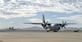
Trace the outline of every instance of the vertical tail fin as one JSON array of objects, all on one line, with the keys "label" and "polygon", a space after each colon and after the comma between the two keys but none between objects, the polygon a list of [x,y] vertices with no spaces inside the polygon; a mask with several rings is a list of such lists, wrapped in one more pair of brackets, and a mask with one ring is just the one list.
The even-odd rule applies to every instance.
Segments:
[{"label": "vertical tail fin", "polygon": [[42,17],[44,25],[45,23],[45,18],[43,13]]}]

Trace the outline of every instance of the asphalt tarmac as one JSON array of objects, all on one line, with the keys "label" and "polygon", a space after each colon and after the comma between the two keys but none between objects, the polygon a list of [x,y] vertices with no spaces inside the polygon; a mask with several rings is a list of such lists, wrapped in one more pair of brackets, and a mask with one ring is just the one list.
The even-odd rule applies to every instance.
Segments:
[{"label": "asphalt tarmac", "polygon": [[82,32],[0,32],[0,42],[82,42]]}]

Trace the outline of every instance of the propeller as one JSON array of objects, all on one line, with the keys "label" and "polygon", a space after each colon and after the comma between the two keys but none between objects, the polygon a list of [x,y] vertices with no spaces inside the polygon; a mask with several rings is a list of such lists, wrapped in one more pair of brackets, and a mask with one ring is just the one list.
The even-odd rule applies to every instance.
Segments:
[{"label": "propeller", "polygon": [[49,21],[45,21],[45,23],[42,23],[42,27],[47,31],[51,25],[52,24],[47,22]]},{"label": "propeller", "polygon": [[62,21],[61,27],[66,28],[65,26],[67,26],[67,22],[66,21]]},{"label": "propeller", "polygon": [[64,26],[66,26],[70,24],[78,24],[76,23],[67,23],[66,21],[62,21],[61,27],[67,28]]},{"label": "propeller", "polygon": [[67,25],[67,22],[65,21],[66,22],[62,21],[63,26],[64,25]]}]

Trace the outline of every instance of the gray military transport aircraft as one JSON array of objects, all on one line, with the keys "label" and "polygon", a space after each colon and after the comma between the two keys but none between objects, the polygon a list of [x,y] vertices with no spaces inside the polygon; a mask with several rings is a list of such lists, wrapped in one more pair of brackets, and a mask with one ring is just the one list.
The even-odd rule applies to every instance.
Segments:
[{"label": "gray military transport aircraft", "polygon": [[52,23],[48,23],[48,21],[45,21],[45,18],[43,13],[42,17],[43,21],[42,19],[42,23],[23,23],[26,24],[34,24],[41,25],[47,32],[51,31],[56,32],[60,30],[62,28],[67,28],[64,26],[67,26],[69,24],[77,24],[75,23],[66,23],[66,21],[64,22],[63,20],[62,23],[55,23],[53,26],[50,24],[54,24]]}]

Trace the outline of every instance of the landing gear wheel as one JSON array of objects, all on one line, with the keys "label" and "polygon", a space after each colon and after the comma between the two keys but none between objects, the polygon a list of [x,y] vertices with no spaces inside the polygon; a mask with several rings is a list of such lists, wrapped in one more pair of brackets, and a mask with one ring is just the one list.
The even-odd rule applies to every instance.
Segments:
[{"label": "landing gear wheel", "polygon": [[58,32],[55,30],[53,30],[53,32]]},{"label": "landing gear wheel", "polygon": [[48,30],[47,32],[49,32]]}]

